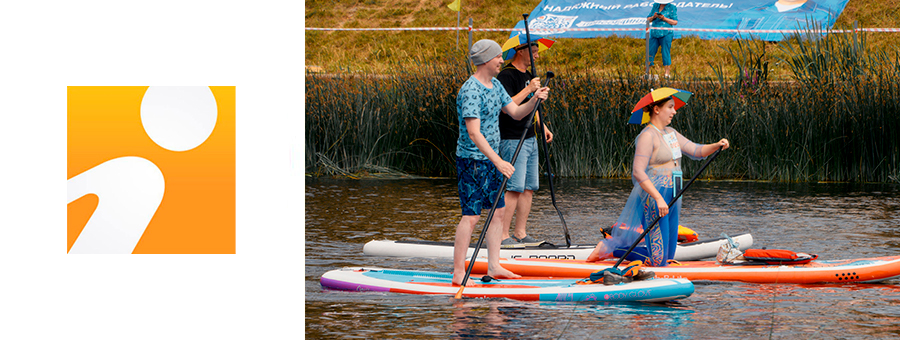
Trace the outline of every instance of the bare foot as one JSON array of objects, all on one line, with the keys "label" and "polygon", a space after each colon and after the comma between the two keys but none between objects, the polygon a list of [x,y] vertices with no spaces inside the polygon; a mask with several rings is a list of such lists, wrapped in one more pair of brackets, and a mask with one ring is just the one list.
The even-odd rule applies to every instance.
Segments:
[{"label": "bare foot", "polygon": [[608,253],[603,250],[601,250],[602,246],[597,246],[592,252],[586,259],[587,262],[596,262],[605,259],[611,258],[613,254],[609,253]]},{"label": "bare foot", "polygon": [[[453,286],[459,286],[463,279],[464,275],[464,273],[463,273],[459,275],[454,274],[453,276],[452,283]],[[470,276],[466,282],[466,287],[473,286],[477,284],[474,279]]]},{"label": "bare foot", "polygon": [[493,277],[493,278],[504,279],[520,278],[521,276],[510,271],[506,269],[501,266],[496,266],[499,268],[489,268],[487,275]]}]

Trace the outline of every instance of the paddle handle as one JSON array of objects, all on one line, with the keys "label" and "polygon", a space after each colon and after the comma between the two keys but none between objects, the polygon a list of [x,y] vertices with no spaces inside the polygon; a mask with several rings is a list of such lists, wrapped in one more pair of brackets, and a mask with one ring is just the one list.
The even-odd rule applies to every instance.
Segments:
[{"label": "paddle handle", "polygon": [[530,31],[528,25],[528,18],[529,14],[525,13],[526,14],[522,14],[526,35],[526,42],[529,53],[532,74],[537,75],[538,73],[535,67],[534,56],[531,47]]}]

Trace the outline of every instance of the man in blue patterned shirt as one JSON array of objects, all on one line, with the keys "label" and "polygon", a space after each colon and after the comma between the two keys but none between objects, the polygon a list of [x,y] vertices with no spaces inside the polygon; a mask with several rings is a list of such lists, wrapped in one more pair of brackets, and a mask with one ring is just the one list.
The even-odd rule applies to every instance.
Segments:
[{"label": "man in blue patterned shirt", "polygon": [[[470,59],[477,68],[475,73],[461,86],[457,99],[457,108],[459,120],[459,136],[456,154],[457,158],[458,188],[463,216],[457,228],[454,249],[453,284],[461,284],[466,271],[465,260],[474,228],[480,218],[481,210],[491,209],[502,184],[502,176],[510,177],[515,169],[510,163],[503,160],[498,153],[500,141],[499,126],[499,112],[501,111],[520,121],[531,113],[538,98],[547,99],[549,90],[546,86],[537,90],[531,100],[520,106],[512,101],[502,85],[495,77],[500,71],[503,62],[500,45],[492,40],[485,39],[474,43],[469,52]],[[505,211],[504,201],[501,196],[486,235],[488,251],[488,275],[497,278],[515,278],[520,276],[499,266],[499,252],[502,233],[502,221]]]}]

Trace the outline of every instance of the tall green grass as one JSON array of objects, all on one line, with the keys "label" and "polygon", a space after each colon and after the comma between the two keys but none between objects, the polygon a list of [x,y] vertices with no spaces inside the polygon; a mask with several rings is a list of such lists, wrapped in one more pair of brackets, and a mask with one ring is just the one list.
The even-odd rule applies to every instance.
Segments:
[{"label": "tall green grass", "polygon": [[457,90],[467,76],[465,64],[460,62],[442,65],[420,64],[390,76],[360,75],[338,77],[323,75],[307,75],[306,80],[305,157],[306,173],[312,175],[340,175],[352,177],[360,173],[408,173],[433,176],[455,176],[455,151],[458,128],[455,99]]},{"label": "tall green grass", "polygon": [[[886,182],[900,179],[900,51],[868,49],[865,34],[833,34],[823,38],[813,35],[779,44],[779,58],[771,61],[764,42],[744,41],[726,51],[737,74],[727,74],[723,65],[710,64],[717,79],[683,79],[673,83],[642,80],[641,75],[625,68],[616,73],[582,74],[561,69],[551,83],[551,97],[544,104],[544,111],[555,136],[551,149],[552,168],[557,176],[578,177],[629,178],[634,150],[633,142],[642,127],[625,124],[635,103],[652,88],[669,86],[694,92],[694,96],[673,120],[672,126],[694,142],[709,143],[727,137],[733,145],[706,170],[705,177],[789,181],[841,181]],[[457,91],[468,75],[463,62],[451,58],[444,65],[422,64],[385,77],[365,76],[337,77],[307,75],[306,158],[307,174],[318,175],[389,171],[435,176],[455,176],[454,158],[458,128],[455,105]],[[767,76],[769,64],[776,62],[789,67],[794,81],[770,81]],[[691,174],[702,162],[685,162],[686,173]]]}]

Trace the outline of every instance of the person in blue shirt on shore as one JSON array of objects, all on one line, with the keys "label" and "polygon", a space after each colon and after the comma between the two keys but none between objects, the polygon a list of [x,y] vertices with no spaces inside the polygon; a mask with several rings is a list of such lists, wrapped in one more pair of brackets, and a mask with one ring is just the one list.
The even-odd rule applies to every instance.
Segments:
[{"label": "person in blue shirt on shore", "polygon": [[[731,29],[750,30],[796,30],[816,27],[811,24],[816,21],[824,26],[832,24],[836,18],[834,14],[830,9],[811,0],[777,0],[776,2],[752,8],[733,14],[726,19],[723,27]],[[735,33],[735,37],[751,37],[766,41],[779,41],[792,33]]]},{"label": "person in blue shirt on shore", "polygon": [[[457,98],[459,133],[456,155],[459,197],[463,216],[456,230],[453,265],[453,284],[461,285],[466,271],[465,261],[472,234],[483,210],[490,210],[501,189],[504,176],[508,178],[515,172],[514,166],[501,158],[498,152],[500,146],[499,115],[501,110],[515,119],[521,120],[530,114],[539,98],[547,99],[549,89],[545,87],[538,89],[529,101],[520,106],[512,100],[501,83],[495,78],[499,73],[503,63],[500,44],[485,38],[477,42],[470,48],[469,56],[477,71],[461,86]],[[488,254],[488,275],[495,278],[516,278],[520,276],[500,266],[499,259],[502,232],[502,221],[505,214],[505,200],[501,195],[495,212],[490,222],[486,235]]]},{"label": "person in blue shirt on shore", "polygon": [[[671,55],[671,46],[674,35],[674,31],[668,30],[655,30],[651,29],[649,43],[648,61],[650,66],[654,66],[654,58],[660,48],[666,78],[670,77]],[[656,0],[647,19],[651,27],[672,27],[678,24],[677,10],[676,6],[671,2],[674,0]]]}]

